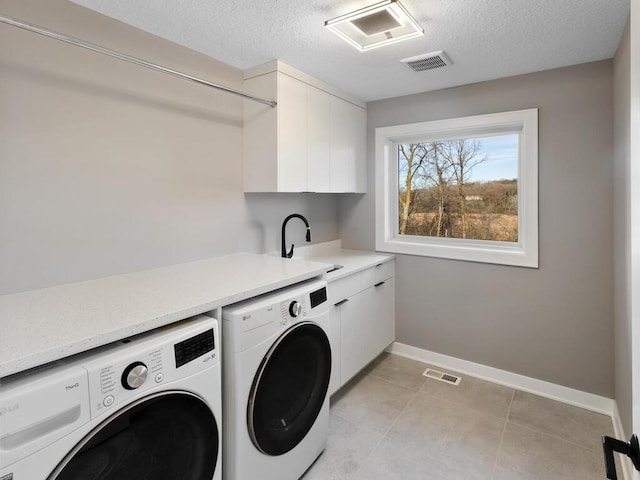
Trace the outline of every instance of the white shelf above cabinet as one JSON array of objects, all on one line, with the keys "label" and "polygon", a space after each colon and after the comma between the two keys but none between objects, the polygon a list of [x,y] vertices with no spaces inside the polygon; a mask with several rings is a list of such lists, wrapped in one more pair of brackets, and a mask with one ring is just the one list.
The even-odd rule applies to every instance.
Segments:
[{"label": "white shelf above cabinet", "polygon": [[308,192],[331,193],[362,193],[366,191],[366,104],[339,91],[333,87],[291,67],[279,61],[274,61],[245,71],[244,88],[248,93],[276,99],[278,106],[274,108],[250,102],[244,102],[243,159],[244,192]]}]

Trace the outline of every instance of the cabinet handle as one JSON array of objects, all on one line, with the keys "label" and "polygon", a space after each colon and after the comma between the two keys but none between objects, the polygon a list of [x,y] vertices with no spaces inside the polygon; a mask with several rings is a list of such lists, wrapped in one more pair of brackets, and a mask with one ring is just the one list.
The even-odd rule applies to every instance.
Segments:
[{"label": "cabinet handle", "polygon": [[335,307],[336,305],[336,307],[344,304],[350,300],[348,299],[344,299],[334,304]]},{"label": "cabinet handle", "polygon": [[378,287],[384,284],[385,282],[386,281],[382,281],[374,285],[374,287]]}]

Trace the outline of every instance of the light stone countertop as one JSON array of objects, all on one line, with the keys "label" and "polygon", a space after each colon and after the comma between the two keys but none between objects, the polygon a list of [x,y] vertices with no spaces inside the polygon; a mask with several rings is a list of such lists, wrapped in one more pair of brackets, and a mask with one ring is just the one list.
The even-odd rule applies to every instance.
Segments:
[{"label": "light stone countertop", "polygon": [[317,244],[295,248],[293,259],[302,259],[334,265],[342,265],[342,268],[328,273],[326,277],[328,282],[339,279],[385,262],[392,261],[395,257],[394,255],[368,251],[345,249],[342,248],[341,239]]},{"label": "light stone countertop", "polygon": [[291,261],[269,255],[249,254],[237,254],[149,270],[14,294],[0,296],[0,378],[103,345],[201,313],[324,274],[331,267],[325,264],[304,260]]}]

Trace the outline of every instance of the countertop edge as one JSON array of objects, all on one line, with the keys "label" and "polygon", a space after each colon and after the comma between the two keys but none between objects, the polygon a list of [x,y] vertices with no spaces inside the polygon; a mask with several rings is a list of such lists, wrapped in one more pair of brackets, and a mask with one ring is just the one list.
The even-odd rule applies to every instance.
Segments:
[{"label": "countertop edge", "polygon": [[[320,277],[326,280],[326,272],[331,265],[309,259],[301,259],[308,264],[300,268],[304,272],[271,280],[248,289],[239,289],[233,293],[218,297],[212,292],[210,301],[199,303],[161,315],[151,316],[147,319],[142,319],[112,330],[102,331],[103,326],[95,328],[96,333],[88,337],[72,339],[66,343],[59,343],[48,348],[0,360],[0,379],[74,355],[135,335],[196,315],[212,311],[223,306],[228,305],[301,282],[310,279]],[[122,278],[132,275],[156,271],[162,274],[163,268],[174,268],[176,264],[147,271],[124,274]],[[224,257],[214,257],[219,259],[235,257],[241,258],[242,254],[235,254]],[[98,279],[76,284],[83,286],[91,282],[98,282],[103,279]],[[22,292],[15,295],[23,295],[27,296],[32,292]],[[59,287],[69,288],[68,284]],[[19,322],[16,322],[16,328],[19,328]],[[3,342],[10,341],[4,337]],[[47,289],[42,289],[34,292],[40,292]],[[121,277],[115,276],[106,279]],[[208,259],[201,262],[214,260]],[[72,289],[75,284],[70,284]],[[199,262],[189,262],[194,264]]]},{"label": "countertop edge", "polygon": [[371,251],[367,251],[347,249],[341,249],[329,254],[315,256],[311,255],[302,259],[321,263],[345,265],[343,267],[327,274],[326,282],[331,282],[357,273],[380,264],[386,263],[395,260],[395,254],[390,254]]}]

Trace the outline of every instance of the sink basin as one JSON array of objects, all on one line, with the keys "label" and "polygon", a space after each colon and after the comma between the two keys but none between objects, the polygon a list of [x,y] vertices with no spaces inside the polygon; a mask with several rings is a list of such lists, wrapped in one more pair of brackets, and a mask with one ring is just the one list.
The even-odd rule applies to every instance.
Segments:
[{"label": "sink basin", "polygon": [[334,264],[332,269],[328,270],[327,273],[330,273],[338,270],[344,267],[343,265]]}]

